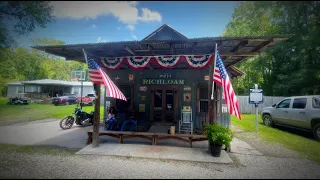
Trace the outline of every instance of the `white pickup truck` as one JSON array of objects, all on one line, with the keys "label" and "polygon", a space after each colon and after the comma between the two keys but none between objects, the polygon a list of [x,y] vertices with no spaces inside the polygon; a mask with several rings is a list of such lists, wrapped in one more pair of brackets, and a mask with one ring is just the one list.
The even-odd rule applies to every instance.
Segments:
[{"label": "white pickup truck", "polygon": [[320,95],[314,95],[312,96],[303,96],[289,97],[282,100],[277,104],[272,105],[271,107],[267,107],[263,108],[262,114],[263,124],[268,126],[279,125],[287,126],[306,130],[311,131],[316,139],[320,141]]}]

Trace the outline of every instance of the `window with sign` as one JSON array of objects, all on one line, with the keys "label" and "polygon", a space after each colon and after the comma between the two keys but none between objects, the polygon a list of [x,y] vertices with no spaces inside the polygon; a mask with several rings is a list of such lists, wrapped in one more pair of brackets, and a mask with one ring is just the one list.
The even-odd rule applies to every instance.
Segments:
[{"label": "window with sign", "polygon": [[199,98],[198,103],[199,109],[198,107],[198,112],[208,112],[208,88],[206,87],[199,87],[198,92],[198,96]]},{"label": "window with sign", "polygon": [[277,108],[289,108],[290,107],[291,99],[287,99],[282,101],[278,104]]}]

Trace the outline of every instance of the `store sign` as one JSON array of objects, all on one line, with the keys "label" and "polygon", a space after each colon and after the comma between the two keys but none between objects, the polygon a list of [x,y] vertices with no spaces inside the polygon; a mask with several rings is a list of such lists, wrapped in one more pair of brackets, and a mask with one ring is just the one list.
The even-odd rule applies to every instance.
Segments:
[{"label": "store sign", "polygon": [[162,78],[171,78],[171,74],[167,73],[162,73],[164,74],[159,74],[159,77]]},{"label": "store sign", "polygon": [[147,85],[172,85],[170,84],[174,85],[177,85],[184,84],[184,80],[180,80],[166,79],[142,79],[142,84]]}]

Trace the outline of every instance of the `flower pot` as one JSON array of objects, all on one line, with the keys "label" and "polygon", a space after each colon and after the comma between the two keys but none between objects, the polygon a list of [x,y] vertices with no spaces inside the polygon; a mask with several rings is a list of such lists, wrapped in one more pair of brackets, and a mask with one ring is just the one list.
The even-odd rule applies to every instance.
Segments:
[{"label": "flower pot", "polygon": [[221,153],[222,146],[220,144],[220,146],[213,143],[210,143],[210,149],[212,156],[216,157],[220,157]]}]

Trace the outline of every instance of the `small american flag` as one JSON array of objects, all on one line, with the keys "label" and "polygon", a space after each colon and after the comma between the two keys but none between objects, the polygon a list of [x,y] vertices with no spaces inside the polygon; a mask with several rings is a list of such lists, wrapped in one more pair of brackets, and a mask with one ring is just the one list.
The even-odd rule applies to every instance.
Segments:
[{"label": "small american flag", "polygon": [[95,84],[104,84],[109,97],[111,97],[122,100],[127,101],[126,97],[123,94],[108,76],[95,61],[94,59],[86,55],[85,50],[84,52],[85,58],[88,64],[88,68],[90,80]]},{"label": "small american flag", "polygon": [[223,91],[226,102],[228,106],[229,112],[229,113],[234,115],[239,119],[241,120],[241,117],[239,107],[239,102],[237,99],[231,83],[228,75],[226,70],[224,66],[221,58],[218,52],[215,53],[217,53],[216,57],[217,57],[213,78],[213,81],[223,87]]}]

